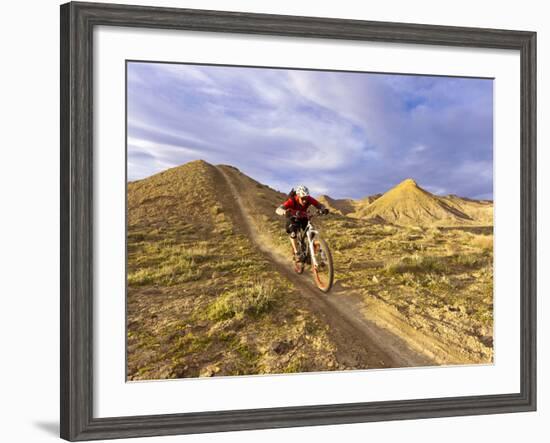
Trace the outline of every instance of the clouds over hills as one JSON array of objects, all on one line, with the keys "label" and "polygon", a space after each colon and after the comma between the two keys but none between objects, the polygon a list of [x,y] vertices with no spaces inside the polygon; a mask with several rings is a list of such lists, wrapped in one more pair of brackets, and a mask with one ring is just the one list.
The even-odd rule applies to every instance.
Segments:
[{"label": "clouds over hills", "polygon": [[307,184],[316,193],[328,193],[332,196],[356,198],[380,192],[407,177],[414,176],[422,186],[435,193],[453,193],[475,198],[492,198],[492,80],[415,76],[166,64],[128,63],[128,180],[138,179],[200,157],[211,163],[235,164],[244,172],[273,187],[286,191],[298,182]]}]

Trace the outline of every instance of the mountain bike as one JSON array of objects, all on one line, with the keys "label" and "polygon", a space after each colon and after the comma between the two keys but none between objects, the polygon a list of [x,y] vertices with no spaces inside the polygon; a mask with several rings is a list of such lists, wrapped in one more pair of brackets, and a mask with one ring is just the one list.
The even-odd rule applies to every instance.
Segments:
[{"label": "mountain bike", "polygon": [[[298,258],[294,263],[294,269],[296,273],[303,274],[306,265],[310,265],[312,270],[316,286],[324,293],[328,293],[333,285],[334,273],[333,261],[329,247],[318,231],[314,227],[311,221],[315,214],[308,213],[308,223],[305,229],[300,229],[297,233],[296,241],[297,240]],[[317,215],[321,215],[318,211]]]}]

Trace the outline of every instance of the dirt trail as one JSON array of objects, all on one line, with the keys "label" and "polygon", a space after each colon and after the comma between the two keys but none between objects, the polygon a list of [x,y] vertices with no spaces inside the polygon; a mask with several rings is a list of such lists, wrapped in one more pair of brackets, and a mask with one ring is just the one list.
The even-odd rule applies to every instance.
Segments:
[{"label": "dirt trail", "polygon": [[[442,363],[449,358],[444,346],[426,342],[427,338],[415,341],[405,340],[397,334],[400,330],[415,336],[414,330],[401,322],[399,318],[387,312],[382,312],[378,306],[367,306],[352,292],[336,287],[326,296],[313,286],[311,275],[307,272],[298,276],[291,267],[289,257],[280,255],[275,249],[270,247],[270,240],[255,223],[238,191],[230,172],[219,166],[218,170],[226,181],[235,203],[232,210],[232,214],[244,232],[270,262],[274,269],[291,281],[308,303],[311,310],[330,326],[332,335],[338,346],[339,352],[338,359],[347,366],[361,368],[375,368],[429,366]],[[374,321],[373,314],[379,317]],[[430,351],[424,348],[429,344]],[[373,309],[369,316],[368,309]]]}]

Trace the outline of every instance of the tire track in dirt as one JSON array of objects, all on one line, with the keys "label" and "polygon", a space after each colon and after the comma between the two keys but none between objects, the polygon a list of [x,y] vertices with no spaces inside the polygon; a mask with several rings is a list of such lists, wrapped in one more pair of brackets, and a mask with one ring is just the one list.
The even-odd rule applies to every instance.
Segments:
[{"label": "tire track in dirt", "polygon": [[360,368],[377,368],[427,366],[437,364],[432,358],[411,348],[405,340],[389,330],[378,325],[364,316],[361,312],[364,308],[353,293],[343,290],[326,294],[320,292],[305,275],[297,275],[291,267],[289,256],[285,257],[269,247],[270,241],[267,235],[261,232],[251,216],[229,173],[220,167],[216,167],[227,184],[235,204],[230,210],[245,234],[259,249],[275,270],[291,281],[307,302],[310,310],[330,326],[331,335],[338,345],[337,356],[340,362],[348,366]]}]

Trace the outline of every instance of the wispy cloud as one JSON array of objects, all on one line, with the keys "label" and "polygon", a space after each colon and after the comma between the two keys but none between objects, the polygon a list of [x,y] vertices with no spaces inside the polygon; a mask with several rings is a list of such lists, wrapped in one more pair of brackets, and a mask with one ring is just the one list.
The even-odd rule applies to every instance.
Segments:
[{"label": "wispy cloud", "polygon": [[386,190],[405,178],[414,177],[420,185],[430,189],[440,189],[465,196],[492,195],[492,80],[253,68],[141,63],[129,63],[128,68],[128,180],[142,178],[167,168],[200,158],[215,164],[222,163],[232,164],[258,180],[284,191],[299,183],[306,183],[316,192],[338,197],[361,197]]}]

